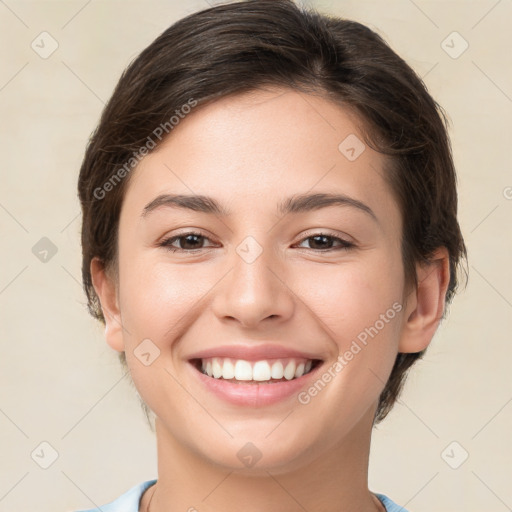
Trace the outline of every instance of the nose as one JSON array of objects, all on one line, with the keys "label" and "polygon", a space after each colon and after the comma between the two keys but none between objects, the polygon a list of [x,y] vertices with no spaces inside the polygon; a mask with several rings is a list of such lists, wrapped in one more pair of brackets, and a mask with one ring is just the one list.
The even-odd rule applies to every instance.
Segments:
[{"label": "nose", "polygon": [[264,250],[253,262],[247,261],[238,254],[234,254],[232,268],[221,282],[212,306],[217,317],[222,321],[236,321],[244,328],[254,328],[272,321],[272,325],[282,322],[292,317],[295,309],[295,296],[282,271],[277,268],[278,263],[269,251]]}]

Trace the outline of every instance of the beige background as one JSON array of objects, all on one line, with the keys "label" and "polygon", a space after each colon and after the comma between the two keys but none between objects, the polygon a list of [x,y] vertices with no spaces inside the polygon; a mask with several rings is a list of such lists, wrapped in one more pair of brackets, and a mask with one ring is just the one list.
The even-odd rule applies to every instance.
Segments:
[{"label": "beige background", "polygon": [[[65,511],[105,504],[139,482],[156,477],[155,441],[127,378],[123,376],[116,354],[104,343],[102,329],[88,316],[80,282],[80,213],[75,184],[86,142],[124,66],[177,18],[207,6],[207,1],[21,1],[0,1],[0,54],[1,164],[0,213],[1,232],[0,299],[1,330],[0,375],[0,511]],[[512,510],[511,462],[512,390],[510,365],[512,360],[512,235],[512,161],[510,149],[512,117],[512,4],[509,0],[451,1],[402,0],[384,1],[322,0],[310,3],[321,10],[361,21],[380,32],[424,79],[434,97],[447,111],[452,122],[451,133],[460,186],[460,220],[469,250],[469,286],[455,301],[426,358],[414,368],[400,404],[374,434],[370,475],[370,489],[384,493],[413,512],[498,512]],[[33,248],[43,236],[51,240],[58,251],[44,263],[33,254]],[[51,50],[52,38],[59,46],[47,59],[36,53]],[[59,456],[47,470],[39,466],[51,462],[52,449]],[[450,468],[460,463],[466,450],[470,457],[457,469]]]}]

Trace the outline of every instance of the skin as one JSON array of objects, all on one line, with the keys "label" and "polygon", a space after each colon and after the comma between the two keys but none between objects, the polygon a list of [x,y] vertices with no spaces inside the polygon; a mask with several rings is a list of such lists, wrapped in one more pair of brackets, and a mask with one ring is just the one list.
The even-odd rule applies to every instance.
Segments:
[{"label": "skin", "polygon": [[[93,280],[106,320],[106,340],[114,350],[125,351],[130,373],[140,395],[155,413],[158,457],[158,482],[143,495],[139,510],[155,512],[196,509],[201,511],[294,512],[303,509],[318,512],[384,510],[367,485],[371,430],[379,395],[390,373],[397,352],[420,352],[429,345],[442,315],[449,274],[447,250],[440,248],[428,266],[417,266],[419,288],[411,290],[405,281],[400,249],[402,218],[392,191],[384,178],[386,158],[367,147],[355,161],[349,161],[337,148],[350,133],[362,138],[357,117],[323,98],[286,89],[267,89],[225,98],[196,109],[176,126],[167,140],[134,170],[123,201],[119,229],[119,278],[117,282],[95,258],[91,264]],[[294,397],[263,408],[231,405],[205,390],[187,359],[194,352],[219,345],[273,343],[317,354],[326,369],[348,350],[356,336],[374,323],[396,302],[404,308],[305,406]],[[376,218],[353,206],[337,205],[312,211],[279,215],[276,206],[290,195],[321,192],[346,194],[370,207]],[[164,206],[141,218],[144,206],[162,193],[209,195],[232,212],[227,217]],[[163,239],[197,230],[207,238],[188,246],[184,238],[172,244],[183,251],[174,253],[158,245]],[[264,251],[254,262],[248,264],[235,249],[248,236],[253,237]],[[147,367],[133,353],[143,339],[151,339],[161,354]],[[252,442],[263,456],[253,467],[244,467],[236,453],[248,442]],[[340,244],[331,238],[322,246],[309,237],[322,232],[355,243],[355,247],[324,251]],[[194,247],[201,249],[195,253],[184,252]]]}]

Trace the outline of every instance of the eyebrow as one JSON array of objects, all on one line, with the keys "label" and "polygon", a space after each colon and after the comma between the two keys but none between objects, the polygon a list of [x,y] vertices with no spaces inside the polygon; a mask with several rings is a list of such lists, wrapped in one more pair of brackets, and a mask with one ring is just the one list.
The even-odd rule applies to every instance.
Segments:
[{"label": "eyebrow", "polygon": [[[299,213],[316,210],[332,206],[346,206],[355,208],[367,214],[378,222],[376,215],[369,206],[358,200],[342,194],[322,193],[315,193],[313,194],[302,194],[291,196],[278,205],[277,212],[283,216],[290,213]],[[166,207],[184,209],[226,217],[230,216],[231,212],[223,207],[219,202],[212,198],[204,195],[163,194],[158,196],[146,205],[142,212],[141,217],[147,217],[149,213],[162,207]]]}]

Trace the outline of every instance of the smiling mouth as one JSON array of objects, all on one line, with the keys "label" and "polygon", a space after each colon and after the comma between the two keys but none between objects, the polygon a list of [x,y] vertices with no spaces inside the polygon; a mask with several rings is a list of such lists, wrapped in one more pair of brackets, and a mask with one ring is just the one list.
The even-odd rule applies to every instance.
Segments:
[{"label": "smiling mouth", "polygon": [[221,357],[211,357],[213,358],[195,359],[190,361],[195,368],[204,375],[213,379],[228,381],[232,383],[259,384],[269,384],[289,381],[297,379],[312,372],[323,361],[316,359],[290,358],[268,359],[253,361]]}]

